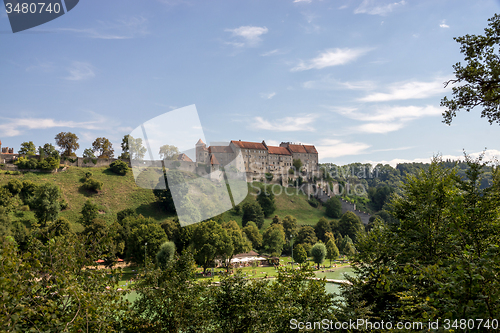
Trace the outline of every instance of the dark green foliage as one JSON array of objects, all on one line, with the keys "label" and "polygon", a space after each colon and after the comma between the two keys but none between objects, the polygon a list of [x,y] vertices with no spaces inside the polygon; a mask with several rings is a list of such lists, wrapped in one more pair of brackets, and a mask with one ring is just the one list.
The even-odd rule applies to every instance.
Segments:
[{"label": "dark green foliage", "polygon": [[330,267],[331,265],[331,261],[337,259],[340,253],[333,239],[329,239],[327,243],[326,244],[327,253],[326,258],[330,260]]},{"label": "dark green foliage", "polygon": [[93,175],[94,174],[90,171],[86,171],[84,177],[86,179],[90,179]]},{"label": "dark green foliage", "polygon": [[312,207],[317,208],[320,204],[318,200],[316,198],[312,197],[308,200],[308,202]]},{"label": "dark green foliage", "polygon": [[243,213],[242,222],[243,228],[250,221],[254,221],[257,226],[260,229],[264,223],[264,213],[261,207],[258,202],[250,201],[251,202],[246,202],[243,206]]},{"label": "dark green foliage", "polygon": [[301,160],[299,159],[294,159],[292,164],[293,164],[294,169],[296,172],[300,172],[301,170],[303,165]]},{"label": "dark green foliage", "polygon": [[312,247],[311,252],[311,254],[313,258],[313,261],[318,264],[318,269],[320,268],[320,264],[323,263],[324,260],[327,254],[327,250],[325,244],[321,243],[317,243]]},{"label": "dark green foliage", "polygon": [[273,180],[273,174],[271,173],[265,173],[265,179],[270,182]]},{"label": "dark green foliage", "polygon": [[13,210],[16,202],[16,198],[12,196],[12,194],[8,189],[4,187],[0,187],[0,206],[5,208],[9,212]]},{"label": "dark green foliage", "polygon": [[36,189],[32,203],[32,208],[35,212],[35,216],[41,225],[45,226],[47,222],[56,220],[60,211],[60,191],[58,186],[50,183],[46,183],[41,185]]},{"label": "dark green foliage", "polygon": [[331,232],[331,228],[329,223],[326,218],[322,217],[315,226],[314,228],[316,235],[318,239],[319,240],[325,243],[328,241],[326,235],[326,233]]},{"label": "dark green foliage", "polygon": [[191,239],[195,253],[195,259],[197,264],[203,267],[205,273],[207,268],[212,266],[216,257],[226,257],[231,255],[234,249],[231,239],[224,228],[214,221],[210,221],[202,222],[197,224]]},{"label": "dark green foliage", "polygon": [[272,215],[276,209],[276,206],[274,194],[273,195],[272,191],[267,191],[267,188],[263,188],[260,192],[256,199],[257,199],[257,201],[261,207],[263,212],[264,212],[265,217],[268,217]]},{"label": "dark green foliage", "polygon": [[85,226],[90,225],[93,220],[98,216],[99,212],[98,206],[90,201],[91,200],[87,200],[83,206],[81,210],[81,215],[80,223]]},{"label": "dark green foliage", "polygon": [[287,215],[283,220],[282,224],[285,233],[285,237],[287,241],[290,241],[290,239],[296,236],[298,232],[298,225],[297,221],[293,216],[289,215]]},{"label": "dark green foliage", "polygon": [[38,167],[38,163],[36,159],[34,158],[30,158],[22,156],[21,156],[13,163],[18,166],[19,169],[37,169]]},{"label": "dark green foliage", "polygon": [[304,226],[301,226],[298,232],[297,236],[294,242],[298,244],[302,244],[306,243],[311,245],[311,246],[316,243],[318,239],[317,239],[315,231],[313,227],[306,225],[302,225]]},{"label": "dark green foliage", "polygon": [[285,243],[285,236],[282,225],[277,224],[273,224],[267,228],[264,232],[263,237],[263,246],[267,252],[273,256],[280,256],[283,250],[283,247]]},{"label": "dark green foliage", "polygon": [[21,155],[36,155],[36,147],[32,141],[28,141],[30,142],[25,142],[21,143],[21,147],[18,152]]},{"label": "dark green foliage", "polygon": [[126,175],[126,174],[129,169],[128,164],[120,160],[116,160],[109,165],[109,169],[113,172],[120,175]]},{"label": "dark green foliage", "polygon": [[23,187],[23,183],[20,180],[16,179],[11,179],[6,186],[12,195],[16,195],[20,193]]},{"label": "dark green foliage", "polygon": [[117,221],[120,223],[127,217],[131,216],[136,218],[137,214],[132,208],[127,208],[123,210],[118,212],[117,215]]},{"label": "dark green foliage", "polygon": [[339,197],[335,196],[334,196],[328,200],[325,204],[325,213],[328,217],[333,218],[338,218],[341,216],[342,210],[341,202]]},{"label": "dark green foliage", "polygon": [[20,194],[20,196],[22,200],[25,205],[30,205],[31,208],[31,201],[33,198],[35,193],[38,186],[37,184],[29,180],[25,180],[21,183],[23,184]]},{"label": "dark green foliage", "polygon": [[454,72],[456,78],[448,81],[446,84],[460,84],[453,87],[453,97],[450,101],[446,96],[441,101],[441,106],[447,108],[443,114],[445,124],[450,124],[458,111],[464,110],[468,112],[477,107],[481,107],[481,117],[487,118],[490,124],[496,122],[500,124],[500,114],[499,110],[500,104],[500,82],[498,71],[500,64],[498,56],[499,49],[500,19],[500,15],[496,14],[489,20],[488,26],[485,30],[484,35],[468,35],[454,38],[457,42],[461,44],[460,51],[465,57],[465,66],[458,62],[453,66]]},{"label": "dark green foliage", "polygon": [[146,218],[141,215],[135,217],[127,217],[122,221],[123,227],[127,229],[126,233],[127,239],[126,243],[127,245],[127,257],[132,258],[134,262],[140,264],[144,263],[145,257],[145,252],[150,261],[155,259],[161,245],[168,240],[166,234],[158,223],[154,220],[150,218]]},{"label": "dark green foliage", "polygon": [[355,243],[357,239],[358,233],[364,232],[364,227],[359,217],[352,212],[347,211],[341,218],[338,225],[338,229],[340,233],[344,236],[349,236],[353,241]]},{"label": "dark green foliage", "polygon": [[300,244],[298,244],[294,247],[293,256],[294,261],[300,264],[304,263],[307,259],[307,253],[303,246]]},{"label": "dark green foliage", "polygon": [[156,262],[158,266],[162,269],[166,269],[166,268],[171,260],[172,261],[174,257],[176,251],[174,242],[169,241],[164,243],[160,246],[158,253],[156,255]]},{"label": "dark green foliage", "polygon": [[82,186],[85,189],[90,190],[88,191],[99,192],[101,189],[102,191],[103,183],[103,182],[97,180],[92,178],[89,178],[85,180]]},{"label": "dark green foliage", "polygon": [[63,151],[61,155],[68,156],[75,156],[74,151],[78,150],[80,146],[79,146],[78,142],[77,142],[79,138],[73,133],[69,132],[60,132],[60,133],[56,135],[55,140],[57,146],[61,147]]},{"label": "dark green foliage", "polygon": [[375,211],[380,211],[383,207],[386,202],[389,198],[391,194],[394,190],[390,187],[386,185],[376,188],[369,188],[368,195],[372,203],[373,207]]},{"label": "dark green foliage", "polygon": [[262,245],[262,234],[260,233],[258,228],[256,224],[252,221],[251,221],[247,223],[247,224],[242,230],[245,234],[247,238],[251,241],[254,250],[255,249],[259,249]]},{"label": "dark green foliage", "polygon": [[60,202],[60,206],[61,210],[64,210],[68,208],[69,207],[69,203],[64,199],[63,198]]}]

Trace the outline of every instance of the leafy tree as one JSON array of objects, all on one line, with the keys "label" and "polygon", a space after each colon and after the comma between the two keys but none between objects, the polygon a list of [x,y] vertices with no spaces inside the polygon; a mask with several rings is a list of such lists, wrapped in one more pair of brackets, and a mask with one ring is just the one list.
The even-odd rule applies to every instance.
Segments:
[{"label": "leafy tree", "polygon": [[441,101],[441,106],[446,107],[443,117],[446,124],[450,124],[458,111],[464,110],[468,112],[478,106],[482,108],[481,117],[487,118],[490,124],[496,122],[500,124],[500,81],[499,72],[500,62],[498,57],[499,47],[500,21],[500,15],[496,14],[489,20],[488,26],[485,30],[484,35],[468,35],[454,38],[457,42],[461,44],[460,52],[464,54],[466,63],[464,66],[459,62],[453,66],[454,72],[456,78],[445,83],[445,87],[449,84],[460,84],[452,88],[453,96],[450,101],[446,96]]},{"label": "leafy tree", "polygon": [[249,221],[253,221],[258,227],[260,229],[264,223],[264,214],[262,209],[258,202],[252,201],[248,201],[250,202],[246,202],[243,206],[243,210],[242,225],[245,226]]},{"label": "leafy tree", "polygon": [[99,153],[98,158],[112,158],[114,155],[114,150],[112,146],[112,143],[107,138],[103,137],[99,137],[93,142],[92,147],[93,151]]},{"label": "leafy tree", "polygon": [[76,156],[74,152],[75,151],[79,149],[78,139],[79,139],[74,133],[68,132],[60,132],[60,133],[56,135],[55,139],[56,145],[60,147],[62,150],[62,155],[65,156]]},{"label": "leafy tree", "polygon": [[170,241],[177,242],[181,228],[179,220],[176,218],[172,220],[171,219],[164,221],[161,225],[162,228],[165,232],[167,236]]},{"label": "leafy tree", "polygon": [[301,160],[299,159],[294,159],[292,163],[293,166],[297,172],[300,172],[302,168],[303,165]]},{"label": "leafy tree", "polygon": [[11,179],[6,186],[12,195],[16,195],[18,194],[22,191],[23,185],[23,184],[20,180],[16,179]]},{"label": "leafy tree", "polygon": [[357,238],[357,234],[364,231],[363,225],[359,217],[352,212],[348,211],[341,218],[338,225],[338,229],[343,236],[349,236],[355,243]]},{"label": "leafy tree", "polygon": [[204,270],[203,273],[205,273],[207,268],[212,265],[217,257],[226,258],[234,251],[234,248],[231,239],[224,228],[216,222],[209,220],[211,221],[202,222],[197,224],[191,239],[195,253],[195,257],[196,263],[202,266]]},{"label": "leafy tree", "polygon": [[307,256],[310,256],[311,254],[312,244],[308,243],[303,243],[299,245],[303,245],[302,246],[306,252]]},{"label": "leafy tree", "polygon": [[304,263],[307,259],[307,253],[304,248],[301,244],[299,244],[295,246],[293,253],[293,260],[298,263],[300,264]]},{"label": "leafy tree", "polygon": [[254,249],[259,249],[262,245],[262,235],[259,231],[258,227],[257,226],[253,221],[249,221],[246,226],[242,229],[246,236],[251,242]]},{"label": "leafy tree", "polygon": [[369,195],[369,197],[374,206],[374,210],[377,211],[381,210],[393,191],[393,190],[390,186],[386,185],[385,185],[372,190],[374,188],[370,188]]},{"label": "leafy tree", "polygon": [[87,200],[84,204],[82,208],[80,213],[81,213],[80,223],[84,226],[90,225],[93,220],[98,217],[99,211],[98,206],[90,201],[91,200]]},{"label": "leafy tree", "polygon": [[89,148],[86,148],[83,153],[83,158],[90,159],[95,159],[96,157],[93,150]]},{"label": "leafy tree", "polygon": [[128,228],[127,249],[127,257],[132,258],[135,263],[145,263],[145,251],[148,259],[154,259],[160,248],[160,246],[168,240],[166,234],[158,223],[151,218],[146,218],[141,215],[134,217],[129,217],[124,220],[127,224],[126,228]]},{"label": "leafy tree", "polygon": [[60,191],[58,186],[50,183],[46,183],[41,185],[36,189],[33,201],[32,202],[32,209],[34,210],[35,216],[42,226],[46,226],[47,222],[56,220],[60,211]]},{"label": "leafy tree", "polygon": [[40,146],[39,149],[39,154],[42,158],[42,155],[44,158],[49,157],[53,157],[57,159],[60,159],[60,155],[59,153],[53,145],[49,143],[45,143],[43,147]]},{"label": "leafy tree", "polygon": [[161,159],[172,160],[178,159],[177,158],[180,153],[179,149],[175,146],[171,145],[164,145],[160,147],[159,154]]},{"label": "leafy tree", "polygon": [[28,180],[23,180],[22,184],[22,188],[20,194],[20,196],[22,200],[25,205],[30,205],[31,208],[31,202],[37,189],[38,185],[32,181]]},{"label": "leafy tree", "polygon": [[320,265],[324,260],[327,254],[327,250],[325,244],[321,243],[317,243],[312,247],[311,252],[314,262],[318,264],[318,269],[320,269]]},{"label": "leafy tree", "polygon": [[129,159],[130,157],[129,140],[130,134],[129,136],[128,134],[123,137],[121,145],[122,153],[120,156],[121,159]]},{"label": "leafy tree", "polygon": [[339,254],[339,250],[336,245],[334,240],[331,237],[326,244],[327,253],[326,258],[330,260],[330,267],[331,265],[331,261],[337,259],[340,253]]},{"label": "leafy tree", "polygon": [[248,252],[252,249],[252,245],[251,241],[247,238],[245,233],[243,233],[241,229],[236,222],[234,220],[227,222],[223,223],[222,226],[226,231],[231,241],[233,247],[233,251],[231,253],[227,253],[225,258],[227,271],[229,271],[229,264],[232,259],[234,255]]},{"label": "leafy tree", "polygon": [[138,138],[136,139],[129,135],[128,138],[128,145],[130,157],[132,159],[138,160],[142,160],[144,157],[147,150],[143,145],[142,138]]},{"label": "leafy tree", "polygon": [[339,197],[335,196],[331,197],[333,198],[328,199],[326,203],[325,204],[325,213],[328,217],[333,218],[338,218],[341,216],[342,208],[341,203]]},{"label": "leafy tree", "polygon": [[126,175],[126,174],[129,169],[128,164],[120,160],[116,160],[110,164],[109,169],[113,172],[120,175]]},{"label": "leafy tree", "polygon": [[284,228],[280,225],[275,224],[270,226],[264,231],[263,238],[263,245],[266,251],[270,254],[274,256],[280,256],[283,250],[283,247],[285,243],[285,235],[283,229]]},{"label": "leafy tree", "polygon": [[66,236],[71,234],[71,225],[68,219],[67,219],[63,217],[59,217],[56,221],[53,222],[48,224],[47,227],[48,233],[54,236]]},{"label": "leafy tree", "polygon": [[172,261],[174,257],[176,251],[174,242],[169,241],[162,244],[157,254],[156,255],[156,262],[158,266],[162,269],[164,269],[167,267],[168,263]]},{"label": "leafy tree", "polygon": [[259,204],[261,207],[264,213],[265,217],[268,217],[272,215],[276,209],[276,206],[274,194],[270,191],[268,191],[265,187],[263,190],[262,189],[256,199]]},{"label": "leafy tree", "polygon": [[127,208],[123,210],[118,212],[117,215],[117,220],[120,224],[126,217],[132,216],[133,217],[137,217],[137,213],[131,208]]},{"label": "leafy tree", "polygon": [[327,240],[326,233],[331,232],[330,224],[327,220],[326,218],[322,217],[317,223],[314,228],[316,235],[318,239],[319,240],[325,243],[327,242]]},{"label": "leafy tree", "polygon": [[287,215],[283,220],[282,224],[285,233],[285,237],[287,241],[290,241],[290,239],[296,236],[297,236],[298,232],[297,220],[292,216],[291,215]]},{"label": "leafy tree", "polygon": [[25,142],[21,143],[21,147],[18,152],[21,155],[36,155],[36,147],[32,141],[28,141],[30,142]]},{"label": "leafy tree", "polygon": [[317,239],[315,231],[313,227],[306,225],[302,225],[299,230],[296,238],[295,243],[300,244],[302,244],[307,243],[312,245],[316,243]]}]

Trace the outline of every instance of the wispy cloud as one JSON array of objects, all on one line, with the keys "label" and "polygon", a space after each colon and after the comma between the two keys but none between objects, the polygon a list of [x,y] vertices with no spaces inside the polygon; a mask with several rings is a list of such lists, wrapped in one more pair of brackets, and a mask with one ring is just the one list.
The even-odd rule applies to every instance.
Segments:
[{"label": "wispy cloud", "polygon": [[104,118],[100,117],[93,121],[84,122],[66,121],[56,120],[49,118],[1,118],[2,120],[0,124],[0,132],[3,137],[10,137],[20,135],[26,130],[57,128],[78,128],[90,130],[96,130],[104,128],[105,123]]},{"label": "wispy cloud", "polygon": [[280,55],[288,53],[288,51],[278,49],[274,49],[274,50],[269,51],[261,54],[261,56],[269,56]]},{"label": "wispy cloud", "polygon": [[271,99],[277,94],[274,92],[270,93],[261,93],[260,96],[261,98],[266,99]]},{"label": "wispy cloud", "polygon": [[147,25],[148,20],[142,16],[140,17],[133,17],[126,19],[109,22],[99,21],[97,27],[77,29],[75,28],[62,28],[59,30],[81,34],[88,38],[105,39],[130,39],[148,34]]},{"label": "wispy cloud", "polygon": [[333,49],[329,49],[321,53],[315,58],[308,61],[302,61],[296,66],[291,69],[291,71],[301,71],[313,69],[321,69],[327,67],[342,65],[346,64],[354,60],[363,55],[369,51],[369,49],[362,49],[337,48]]},{"label": "wispy cloud", "polygon": [[313,131],[315,130],[311,125],[318,116],[311,114],[301,117],[287,117],[277,120],[273,123],[260,117],[255,117],[255,123],[251,126],[254,128],[268,130],[284,132],[289,131]]},{"label": "wispy cloud", "polygon": [[256,46],[261,40],[262,35],[267,33],[268,31],[267,27],[247,26],[243,26],[233,29],[224,29],[228,32],[231,32],[233,37],[238,38],[243,41],[239,42],[229,42],[229,44],[239,47],[248,46]]},{"label": "wispy cloud", "polygon": [[[406,1],[404,0],[397,2],[392,2],[388,3],[386,1],[364,0],[354,11],[355,14],[361,14],[361,13],[373,15],[379,15],[384,16],[388,14],[394,10],[406,4]],[[386,3],[380,3],[385,1]]]},{"label": "wispy cloud", "polygon": [[343,156],[358,155],[367,153],[367,149],[371,147],[370,145],[365,143],[359,142],[343,142],[339,140],[331,139],[324,139],[320,141],[319,145],[315,145],[321,159],[330,158],[335,158]]},{"label": "wispy cloud", "polygon": [[65,77],[65,79],[74,81],[78,81],[88,79],[95,77],[93,66],[89,63],[83,62],[74,61],[71,66],[71,67],[68,68],[69,76]]},{"label": "wispy cloud", "polygon": [[338,90],[342,89],[357,90],[371,90],[375,88],[375,83],[371,81],[357,81],[343,82],[338,79],[334,78],[330,75],[327,75],[318,80],[314,80],[303,82],[302,86],[307,89],[328,90]]},{"label": "wispy cloud", "polygon": [[310,3],[313,1],[311,0],[294,0],[293,3]]},{"label": "wispy cloud", "polygon": [[425,98],[436,95],[445,93],[443,82],[446,80],[442,78],[438,78],[433,81],[429,82],[414,81],[406,82],[398,82],[389,86],[386,93],[376,93],[370,94],[360,99],[360,101],[367,102],[380,102],[396,100],[419,99]]},{"label": "wispy cloud", "polygon": [[54,63],[49,61],[41,61],[37,59],[36,60],[36,64],[33,64],[26,68],[27,73],[28,72],[43,72],[45,73],[50,72],[56,69],[56,67]]},{"label": "wispy cloud", "polygon": [[445,20],[442,20],[440,26],[439,24],[440,28],[449,28],[449,24],[448,26],[445,22]]}]

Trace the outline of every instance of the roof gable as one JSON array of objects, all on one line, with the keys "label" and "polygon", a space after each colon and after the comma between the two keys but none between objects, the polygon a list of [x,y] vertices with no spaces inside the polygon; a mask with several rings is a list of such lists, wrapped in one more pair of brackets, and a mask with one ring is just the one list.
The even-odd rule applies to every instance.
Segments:
[{"label": "roof gable", "polygon": [[240,148],[247,149],[266,150],[268,149],[261,143],[254,142],[238,141],[232,140],[231,142],[236,146]]}]

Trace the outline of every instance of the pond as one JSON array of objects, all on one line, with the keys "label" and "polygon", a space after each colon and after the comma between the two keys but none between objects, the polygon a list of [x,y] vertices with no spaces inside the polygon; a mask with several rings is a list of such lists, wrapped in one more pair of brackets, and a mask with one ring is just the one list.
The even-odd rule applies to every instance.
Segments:
[{"label": "pond", "polygon": [[[354,275],[354,270],[350,267],[342,267],[330,272],[316,272],[316,276],[321,278],[326,277],[327,279],[344,280],[345,280],[344,274],[350,275]],[[340,288],[339,284],[331,283],[326,283],[325,289],[330,293],[340,293]]]}]

